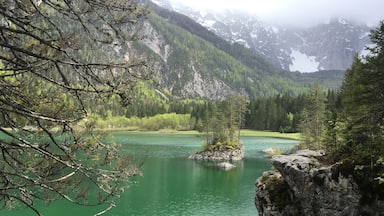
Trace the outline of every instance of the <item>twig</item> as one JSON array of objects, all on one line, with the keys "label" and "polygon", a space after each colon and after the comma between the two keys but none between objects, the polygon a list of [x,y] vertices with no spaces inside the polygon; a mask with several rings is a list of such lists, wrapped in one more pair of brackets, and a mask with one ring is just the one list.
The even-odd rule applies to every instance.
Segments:
[{"label": "twig", "polygon": [[110,210],[117,205],[113,204],[115,203],[111,203],[109,207],[102,211],[94,215],[95,216],[99,216],[104,214]]}]

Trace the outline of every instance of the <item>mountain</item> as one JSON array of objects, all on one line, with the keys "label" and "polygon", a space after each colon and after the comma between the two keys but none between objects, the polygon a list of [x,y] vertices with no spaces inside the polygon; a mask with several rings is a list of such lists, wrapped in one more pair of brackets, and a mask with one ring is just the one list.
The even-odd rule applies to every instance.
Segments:
[{"label": "mountain", "polygon": [[172,4],[166,0],[156,0],[156,2],[164,7],[186,15],[229,42],[242,44],[265,59],[270,63],[277,67],[290,71],[311,72],[322,70],[346,70],[352,63],[355,53],[362,53],[366,45],[370,44],[369,36],[370,28],[366,25],[359,24],[340,18],[335,18],[326,23],[311,27],[305,28],[289,27],[269,24],[260,20],[253,15],[229,10],[221,12],[195,10],[182,4]]},{"label": "mountain", "polygon": [[148,3],[151,13],[141,32],[146,37],[139,43],[132,44],[138,52],[152,60],[155,78],[155,83],[159,90],[164,90],[175,96],[182,97],[199,97],[213,99],[221,99],[236,93],[244,94],[251,98],[258,98],[283,93],[296,93],[305,91],[309,84],[320,78],[326,84],[327,77],[309,75],[304,78],[300,75],[288,72],[276,67],[248,48],[238,43],[231,43],[218,36],[190,18],[179,13],[162,8],[155,4]]}]

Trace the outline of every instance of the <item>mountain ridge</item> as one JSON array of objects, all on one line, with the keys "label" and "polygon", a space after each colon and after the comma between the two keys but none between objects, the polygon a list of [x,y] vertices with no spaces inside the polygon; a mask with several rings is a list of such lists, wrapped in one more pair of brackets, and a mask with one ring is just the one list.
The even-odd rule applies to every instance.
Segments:
[{"label": "mountain ridge", "polygon": [[[283,93],[295,94],[305,91],[309,83],[319,80],[319,76],[308,75],[304,78],[299,74],[291,73],[275,67],[249,49],[238,43],[230,43],[219,37],[188,17],[179,13],[162,8],[154,4],[148,4],[152,12],[142,29],[142,34],[145,36],[141,43],[135,44],[135,48],[142,54],[152,59],[155,73],[154,79],[157,86],[177,97],[187,97],[215,99],[222,99],[235,93],[246,95],[250,98],[266,97]],[[325,84],[328,78],[321,77]]]},{"label": "mountain ridge", "polygon": [[366,25],[360,24],[341,18],[334,18],[327,22],[310,27],[305,28],[289,27],[276,25],[272,25],[262,21],[253,15],[234,11],[215,12],[210,10],[202,11],[195,10],[182,4],[173,4],[166,0],[157,0],[156,2],[166,8],[183,14],[189,17],[224,39],[232,43],[239,43],[250,49],[276,67],[289,71],[312,72],[323,70],[346,70],[352,63],[355,53],[364,53],[365,46],[370,44],[369,37],[370,28]]}]

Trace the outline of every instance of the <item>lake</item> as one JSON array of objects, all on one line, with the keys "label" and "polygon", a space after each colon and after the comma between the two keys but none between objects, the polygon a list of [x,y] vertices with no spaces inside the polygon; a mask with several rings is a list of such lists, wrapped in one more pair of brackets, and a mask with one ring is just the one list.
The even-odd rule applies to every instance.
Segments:
[{"label": "lake", "polygon": [[[121,132],[114,134],[114,140],[122,145],[122,150],[135,156],[136,160],[146,159],[141,169],[144,176],[137,176],[130,179],[131,185],[116,201],[117,207],[105,214],[109,216],[140,216],[201,215],[221,216],[226,215],[258,215],[254,204],[255,188],[255,181],[265,171],[271,169],[271,165],[261,150],[273,147],[288,149],[298,141],[273,138],[253,137],[242,137],[242,142],[245,147],[245,160],[235,163],[237,167],[233,170],[227,171],[216,169],[213,163],[191,161],[186,159],[188,155],[198,150],[203,143],[203,139],[195,135],[149,133]],[[85,207],[73,205],[64,201],[57,201],[47,206],[38,205],[42,213],[49,216],[88,215],[93,215],[104,209],[103,206],[93,207]],[[0,215],[21,216],[35,215],[34,213],[26,209],[7,211],[0,211]]]}]

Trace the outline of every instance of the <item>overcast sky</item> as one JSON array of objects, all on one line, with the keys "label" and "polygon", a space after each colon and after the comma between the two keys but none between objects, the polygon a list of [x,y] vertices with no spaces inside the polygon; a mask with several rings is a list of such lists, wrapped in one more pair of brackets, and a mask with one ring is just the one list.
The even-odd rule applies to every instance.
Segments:
[{"label": "overcast sky", "polygon": [[302,25],[310,25],[321,22],[325,22],[334,17],[341,17],[355,20],[373,26],[377,26],[380,20],[384,20],[384,0],[171,0],[171,2],[180,2],[199,9],[205,9],[203,8],[219,10],[231,9],[242,10],[256,14],[263,21],[281,24]]}]

